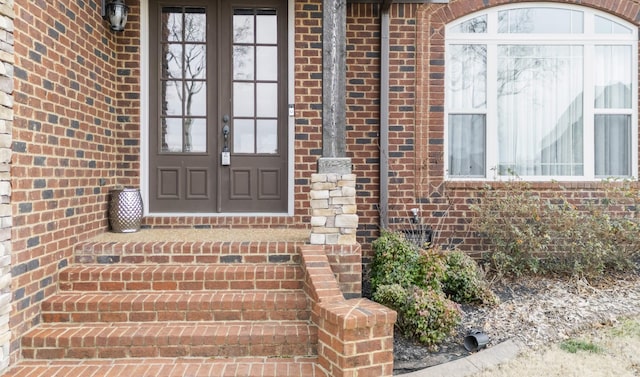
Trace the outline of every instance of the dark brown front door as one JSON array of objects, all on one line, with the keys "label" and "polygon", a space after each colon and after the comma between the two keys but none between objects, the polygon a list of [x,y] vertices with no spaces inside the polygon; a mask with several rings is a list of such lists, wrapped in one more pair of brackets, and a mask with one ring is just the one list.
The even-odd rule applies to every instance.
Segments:
[{"label": "dark brown front door", "polygon": [[256,1],[210,0],[179,3],[152,2],[150,7],[151,53],[150,85],[151,89],[149,160],[149,208],[152,213],[287,212],[287,132],[286,1],[278,0]]}]

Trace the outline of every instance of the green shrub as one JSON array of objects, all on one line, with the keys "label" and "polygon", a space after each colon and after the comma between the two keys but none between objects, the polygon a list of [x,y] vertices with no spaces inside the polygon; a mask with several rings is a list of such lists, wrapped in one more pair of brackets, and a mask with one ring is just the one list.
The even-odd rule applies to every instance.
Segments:
[{"label": "green shrub", "polygon": [[406,336],[418,340],[427,345],[433,345],[439,343],[452,333],[461,320],[461,315],[457,304],[448,299],[440,292],[430,289],[423,289],[416,286],[405,288],[397,284],[379,286],[373,299],[399,312],[396,327]]},{"label": "green shrub", "polygon": [[453,250],[445,253],[445,263],[446,265],[444,278],[442,281],[442,288],[444,293],[452,300],[459,303],[464,303],[479,302],[491,304],[497,303],[498,299],[489,288],[487,283],[476,262],[464,252],[457,250]]},{"label": "green shrub", "polygon": [[626,182],[603,182],[593,195],[598,197],[578,198],[567,198],[561,195],[562,187],[558,185],[558,190],[545,193],[545,198],[532,190],[529,184],[517,180],[501,184],[497,190],[487,186],[481,195],[480,202],[472,206],[476,216],[473,222],[474,229],[487,237],[494,248],[488,260],[499,274],[519,276],[525,274],[566,275],[596,278],[611,270],[622,271],[634,266],[633,259],[640,249],[640,223],[637,218],[640,198],[637,188]]},{"label": "green shrub", "polygon": [[480,274],[477,264],[465,254],[459,251],[442,253],[434,249],[421,250],[405,238],[402,234],[386,231],[373,243],[374,255],[370,278],[374,300],[399,312],[396,327],[405,335],[418,340],[428,345],[433,345],[443,340],[460,322],[461,317],[458,305],[446,297],[465,302],[480,300],[484,302],[496,302],[496,298],[487,287],[486,282]]},{"label": "green shrub", "polygon": [[420,268],[420,251],[417,247],[406,241],[404,237],[397,233],[387,231],[383,231],[380,237],[371,244],[374,251],[374,257],[371,268],[370,283],[371,281],[372,292],[376,292],[378,286],[385,285],[398,284],[403,287],[408,287],[414,285],[416,281],[422,280],[424,276]]}]

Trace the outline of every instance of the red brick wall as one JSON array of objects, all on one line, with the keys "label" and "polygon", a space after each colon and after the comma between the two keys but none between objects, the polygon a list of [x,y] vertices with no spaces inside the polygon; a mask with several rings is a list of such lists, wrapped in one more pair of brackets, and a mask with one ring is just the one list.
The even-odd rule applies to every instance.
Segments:
[{"label": "red brick wall", "polygon": [[[117,35],[108,30],[93,2],[15,0],[15,43],[13,156],[12,161],[12,198],[13,220],[12,243],[13,307],[10,323],[13,332],[12,360],[18,356],[19,338],[28,329],[39,322],[39,303],[56,291],[56,272],[69,264],[72,248],[78,242],[106,228],[107,190],[117,184],[131,185],[137,182],[139,134],[138,130],[139,84],[138,32],[132,30]],[[129,1],[134,13],[137,8]]]}]

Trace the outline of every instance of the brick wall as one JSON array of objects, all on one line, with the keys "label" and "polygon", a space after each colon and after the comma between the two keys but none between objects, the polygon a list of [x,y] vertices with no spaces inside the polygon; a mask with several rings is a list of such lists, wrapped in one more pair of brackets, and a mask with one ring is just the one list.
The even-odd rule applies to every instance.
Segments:
[{"label": "brick wall", "polygon": [[[106,228],[107,190],[117,184],[129,185],[136,182],[139,138],[137,110],[139,93],[138,32],[130,31],[117,35],[111,32],[101,18],[97,2],[15,0],[15,46],[13,150],[11,174],[13,223],[12,238],[12,280],[13,306],[10,323],[13,334],[11,349],[13,361],[18,357],[19,338],[26,330],[39,323],[39,305],[42,300],[56,291],[56,273],[69,264],[73,245]],[[136,7],[128,1],[134,12]],[[135,25],[135,16],[130,24]]]}]

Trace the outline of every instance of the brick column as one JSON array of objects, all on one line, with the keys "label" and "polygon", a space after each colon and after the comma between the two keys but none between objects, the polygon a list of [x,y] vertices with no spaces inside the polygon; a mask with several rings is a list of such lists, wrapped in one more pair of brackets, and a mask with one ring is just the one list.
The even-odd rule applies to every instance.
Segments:
[{"label": "brick column", "polygon": [[318,364],[327,375],[333,377],[387,377],[393,375],[393,336],[397,313],[389,308],[364,298],[345,300],[325,252],[325,246],[306,245],[299,248],[305,277],[304,289],[311,301],[313,322],[318,328]]},{"label": "brick column", "polygon": [[356,201],[356,174],[324,173],[312,174],[310,192],[312,213],[311,221],[312,229],[309,243],[319,245],[323,244],[330,245],[338,244],[343,245],[356,244],[356,233],[358,225],[358,219]]},{"label": "brick column", "polygon": [[9,327],[9,319],[11,308],[11,226],[12,222],[10,201],[11,197],[10,170],[12,139],[13,113],[13,73],[14,57],[13,38],[14,0],[0,0],[0,374],[9,366],[9,360],[11,333]]}]

